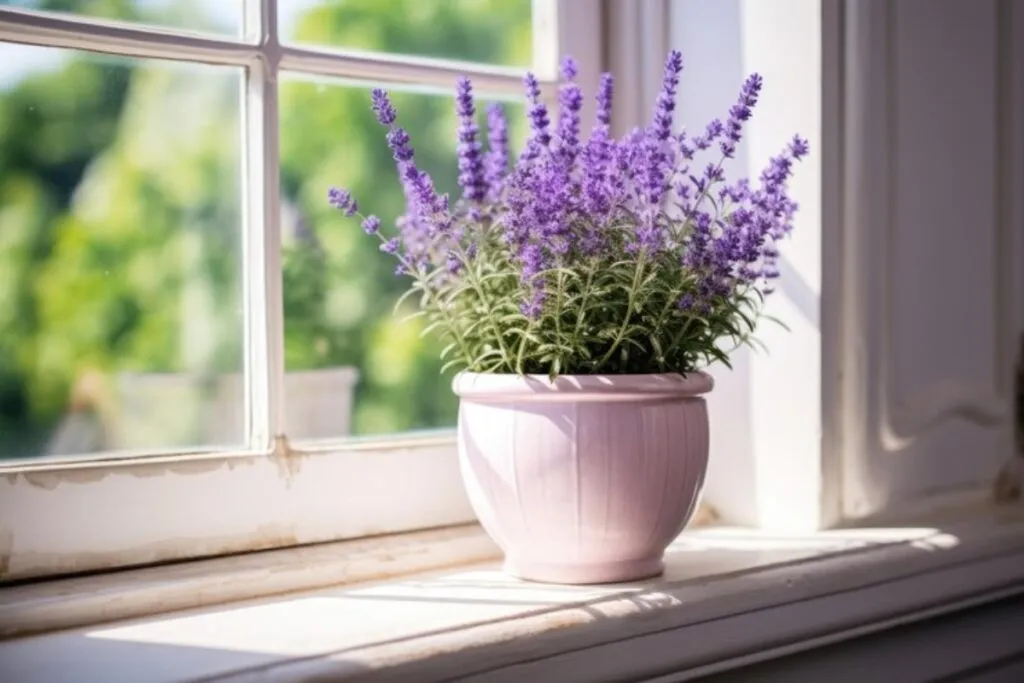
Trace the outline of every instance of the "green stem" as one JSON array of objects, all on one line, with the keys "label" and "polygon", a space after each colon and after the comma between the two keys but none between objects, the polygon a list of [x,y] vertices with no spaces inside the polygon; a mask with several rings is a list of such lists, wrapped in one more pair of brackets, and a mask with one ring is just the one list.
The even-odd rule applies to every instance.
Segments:
[{"label": "green stem", "polygon": [[579,337],[587,305],[591,290],[594,270],[596,265],[592,262],[588,268],[587,279],[583,291],[576,321],[573,332],[574,347],[580,348],[581,346]]},{"label": "green stem", "polygon": [[471,285],[477,293],[486,311],[487,316],[492,332],[496,338],[504,358],[509,358],[510,354],[502,335],[492,315],[491,305],[484,291],[481,283],[475,276],[475,272],[470,263],[467,255],[461,244],[457,244],[458,252],[461,259]]},{"label": "green stem", "polygon": [[636,302],[637,292],[642,276],[644,267],[646,263],[646,251],[642,250],[637,261],[637,265],[629,295],[627,310],[615,339],[608,351],[600,360],[597,367],[603,367],[617,349],[621,342],[627,329],[634,310],[634,306]]},{"label": "green stem", "polygon": [[[657,333],[661,328],[664,323],[668,313],[682,294],[682,289],[678,290],[673,288],[670,293],[661,312],[653,329]],[[664,358],[659,359],[659,364],[663,366]],[[675,348],[674,344],[668,348]]]},{"label": "green stem", "polygon": [[439,311],[461,350],[466,363],[467,369],[474,370],[472,356],[464,338],[459,331],[453,316],[449,316],[444,304],[439,295],[433,295],[428,288],[428,283],[417,274],[417,280],[421,283],[424,293],[427,298],[427,305],[430,306],[432,300],[435,301],[434,308]]},{"label": "green stem", "polygon": [[672,348],[676,348],[679,344],[685,337],[692,323],[695,318],[691,315],[684,324],[681,331],[673,338],[671,345]]},{"label": "green stem", "polygon": [[557,356],[559,363],[559,367],[562,367],[561,358],[562,334],[561,329],[562,303],[563,273],[560,266],[557,274],[555,304],[555,332],[558,345]]},{"label": "green stem", "polygon": [[535,324],[531,321],[524,333],[520,335],[519,345],[516,357],[516,362],[514,370],[515,370],[517,374],[523,374],[523,370],[522,365],[524,352],[526,347],[528,334],[532,331]]}]

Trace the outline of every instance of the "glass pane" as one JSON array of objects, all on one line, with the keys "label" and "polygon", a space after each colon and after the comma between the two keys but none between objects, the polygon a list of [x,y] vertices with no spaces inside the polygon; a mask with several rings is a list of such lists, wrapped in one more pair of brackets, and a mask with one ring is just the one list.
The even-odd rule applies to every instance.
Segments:
[{"label": "glass pane", "polygon": [[192,32],[214,33],[241,36],[243,25],[243,0],[0,0],[0,6],[48,12],[69,13],[97,19],[125,21],[186,30]]},{"label": "glass pane", "polygon": [[532,64],[531,0],[386,0],[279,0],[279,29],[284,39],[294,42],[374,52],[381,52],[450,59],[507,66],[528,67]]},{"label": "glass pane", "polygon": [[129,451],[180,450],[242,443],[241,392],[233,378],[242,370],[240,128],[240,69],[91,56],[87,53],[0,43],[0,458]]},{"label": "glass pane", "polygon": [[[431,335],[421,339],[422,319],[403,320],[416,306],[411,299],[396,313],[395,303],[410,283],[407,278],[394,276],[395,260],[379,251],[377,239],[364,234],[357,223],[327,205],[326,190],[335,184],[348,188],[360,199],[364,210],[382,217],[383,232],[393,234],[394,221],[404,209],[405,200],[383,130],[373,117],[368,89],[285,79],[281,96],[281,154],[282,162],[286,379],[285,383],[288,430],[292,440],[389,433],[417,429],[454,426],[457,406],[450,389],[451,374],[440,375],[439,344]],[[409,131],[419,165],[431,173],[440,191],[456,196],[455,107],[450,96],[420,92],[392,93],[400,124]],[[522,105],[504,103],[510,120],[513,148],[519,149],[526,132]],[[486,101],[477,103],[482,130]]]}]

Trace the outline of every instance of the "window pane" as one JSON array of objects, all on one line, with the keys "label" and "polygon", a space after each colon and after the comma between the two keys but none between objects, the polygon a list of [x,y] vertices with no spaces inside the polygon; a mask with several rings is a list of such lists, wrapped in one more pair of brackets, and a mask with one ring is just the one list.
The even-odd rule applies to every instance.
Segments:
[{"label": "window pane", "polygon": [[214,33],[238,36],[242,35],[242,5],[244,0],[0,0],[0,6],[49,12],[69,13],[97,19],[127,21],[208,33]]},{"label": "window pane", "polygon": [[241,388],[236,379],[242,368],[240,185],[240,70],[160,61],[101,58],[84,52],[0,44],[0,458],[93,453],[105,451],[183,449],[242,443]]},{"label": "window pane", "polygon": [[289,41],[359,50],[432,57],[509,66],[528,67],[532,64],[531,0],[448,0],[442,1],[404,0],[279,0],[280,34]]},{"label": "window pane", "polygon": [[[287,430],[293,440],[388,433],[416,429],[454,426],[457,406],[450,389],[451,373],[441,376],[438,355],[442,346],[432,335],[421,339],[422,319],[402,320],[415,308],[415,300],[408,300],[398,312],[393,307],[410,282],[394,275],[395,259],[380,252],[378,240],[363,233],[356,221],[327,206],[327,187],[336,184],[352,190],[366,212],[381,216],[384,234],[394,234],[394,221],[404,209],[404,197],[382,127],[373,119],[368,89],[286,79],[282,86],[281,109],[282,186],[284,195],[283,233]],[[401,92],[392,94],[400,124],[409,131],[420,167],[431,173],[439,190],[456,198],[455,112],[450,95]],[[525,134],[523,107],[517,103],[505,103],[515,150]],[[479,102],[478,111],[482,130],[486,102]]]}]

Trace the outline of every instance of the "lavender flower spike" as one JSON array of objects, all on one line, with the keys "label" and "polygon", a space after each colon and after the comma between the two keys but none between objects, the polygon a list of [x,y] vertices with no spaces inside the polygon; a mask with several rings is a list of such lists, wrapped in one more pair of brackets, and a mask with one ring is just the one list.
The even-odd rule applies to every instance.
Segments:
[{"label": "lavender flower spike", "polygon": [[610,126],[611,120],[614,80],[612,74],[608,73],[604,73],[601,77],[598,92],[596,97],[597,105],[596,119],[599,125]]},{"label": "lavender flower spike", "polygon": [[484,176],[484,167],[480,144],[477,138],[478,130],[475,120],[475,108],[470,80],[464,76],[458,80],[456,91],[456,109],[459,122],[457,151],[459,171],[459,184],[463,189],[463,196],[467,199],[473,201],[483,200],[487,192]]},{"label": "lavender flower spike", "polygon": [[680,74],[683,68],[683,61],[681,52],[673,49],[665,62],[662,86],[657,99],[651,127],[651,131],[659,141],[667,141],[671,135],[676,96],[679,83]]},{"label": "lavender flower spike", "polygon": [[577,63],[570,57],[566,57],[562,65],[562,74],[566,82],[559,89],[558,156],[565,169],[571,168],[579,152],[580,117],[583,101],[583,96],[580,87],[574,81],[578,73]]},{"label": "lavender flower spike", "polygon": [[346,216],[352,216],[358,212],[358,204],[349,191],[335,187],[331,187],[328,192],[328,200],[330,205],[339,210],[344,212]]},{"label": "lavender flower spike", "polygon": [[397,113],[388,96],[387,92],[380,88],[376,88],[371,91],[372,108],[379,123],[384,126],[389,126],[393,124],[397,117]]},{"label": "lavender flower spike", "polygon": [[[662,86],[655,105],[652,121],[647,131],[644,144],[643,189],[650,209],[659,206],[670,185],[671,177],[671,151],[667,143],[671,137],[676,96],[680,76],[683,66],[682,54],[677,50],[672,50],[665,62]],[[643,246],[652,249],[660,248],[661,236],[660,227],[652,220],[647,220],[643,234]]]},{"label": "lavender flower spike", "polygon": [[488,127],[488,142],[489,150],[485,159],[484,178],[485,184],[488,188],[489,198],[493,200],[500,196],[501,188],[508,168],[509,150],[508,122],[503,108],[500,104],[494,103],[488,107],[487,113]]},{"label": "lavender flower spike", "polygon": [[752,111],[757,102],[762,85],[762,77],[755,73],[749,76],[743,84],[739,98],[730,110],[728,119],[725,125],[725,133],[726,139],[720,143],[721,152],[726,158],[730,158],[734,155],[736,146],[741,140],[743,124],[751,117]]},{"label": "lavender flower spike", "polygon": [[529,113],[531,132],[531,144],[525,155],[529,160],[539,155],[540,151],[537,147],[547,147],[551,139],[548,129],[550,123],[547,108],[541,101],[539,84],[535,76],[528,72],[524,78],[527,98],[531,105]]}]

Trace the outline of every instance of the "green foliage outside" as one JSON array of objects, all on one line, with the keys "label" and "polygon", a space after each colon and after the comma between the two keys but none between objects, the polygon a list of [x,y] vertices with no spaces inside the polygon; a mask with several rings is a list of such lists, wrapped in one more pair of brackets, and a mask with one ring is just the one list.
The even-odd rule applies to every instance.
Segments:
[{"label": "green foliage outside", "polygon": [[[239,373],[243,367],[241,72],[235,69],[126,60],[67,52],[65,60],[0,85],[0,458],[42,454],[70,412],[90,411],[101,424],[134,407],[119,404],[118,379],[130,373],[161,373],[208,378]],[[353,433],[372,434],[453,424],[456,406],[433,339],[420,339],[421,322],[402,323],[392,306],[408,283],[393,276],[393,266],[357,228],[345,226],[325,203],[327,186],[342,183],[388,222],[400,213],[403,199],[389,151],[370,110],[367,85],[316,82],[286,75],[280,89],[286,363],[289,371],[354,365],[360,374],[352,418]],[[530,54],[529,2],[504,0],[426,3],[418,0],[327,0],[305,11],[294,24],[294,37],[308,42],[508,64],[526,64]],[[450,93],[398,92],[401,119],[419,144],[416,154],[444,191],[455,190],[454,116]],[[154,8],[124,0],[0,1],[5,4],[158,22],[195,27],[201,2],[171,4],[175,17],[156,16]],[[197,393],[186,407],[170,395],[152,398],[154,411],[203,413],[211,395]],[[198,445],[203,436],[187,431],[163,434],[153,447]],[[29,56],[43,48],[14,48]],[[511,119],[521,121],[521,109],[514,107]]]}]

